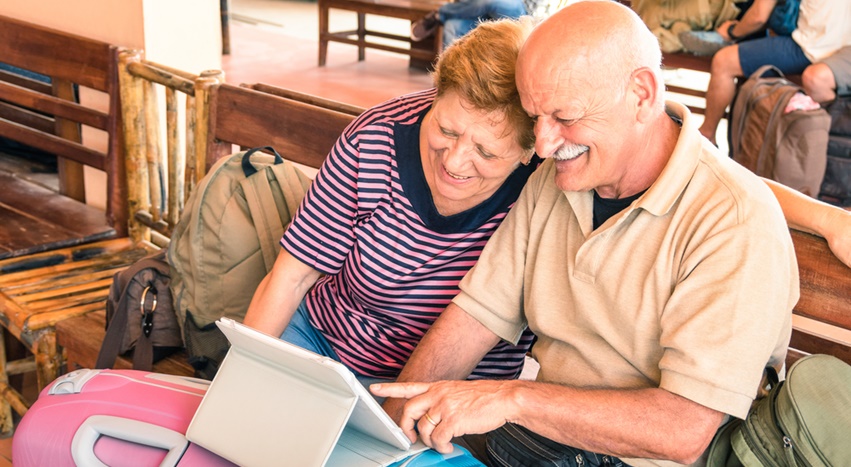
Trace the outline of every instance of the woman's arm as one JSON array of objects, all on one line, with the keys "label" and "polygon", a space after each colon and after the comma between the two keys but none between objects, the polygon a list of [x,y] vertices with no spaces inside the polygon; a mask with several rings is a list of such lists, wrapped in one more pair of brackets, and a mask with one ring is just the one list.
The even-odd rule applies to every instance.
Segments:
[{"label": "woman's arm", "polygon": [[780,204],[788,225],[792,228],[824,237],[827,241],[832,251],[842,262],[851,267],[851,212],[814,199],[772,180],[763,179],[773,192]]},{"label": "woman's arm", "polygon": [[282,248],[271,271],[261,282],[254,294],[244,320],[244,324],[275,337],[279,337],[290,321],[295,311],[307,292],[320,277],[321,273],[298,260]]}]

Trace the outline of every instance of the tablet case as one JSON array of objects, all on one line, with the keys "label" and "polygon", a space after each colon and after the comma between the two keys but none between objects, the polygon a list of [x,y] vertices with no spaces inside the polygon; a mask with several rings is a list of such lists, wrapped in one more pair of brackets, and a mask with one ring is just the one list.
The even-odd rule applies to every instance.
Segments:
[{"label": "tablet case", "polygon": [[187,430],[187,439],[237,464],[255,466],[274,465],[370,467],[388,465],[428,448],[420,442],[413,446],[401,430],[348,369],[338,362],[264,334],[227,318],[222,318],[216,323],[231,343],[230,349]]}]

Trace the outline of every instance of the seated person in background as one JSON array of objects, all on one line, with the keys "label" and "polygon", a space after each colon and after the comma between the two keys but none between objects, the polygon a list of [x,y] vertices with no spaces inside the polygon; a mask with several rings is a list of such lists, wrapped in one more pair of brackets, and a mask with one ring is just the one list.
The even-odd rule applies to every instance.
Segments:
[{"label": "seated person in background", "polygon": [[851,46],[846,46],[818,62],[807,67],[802,74],[802,83],[805,90],[816,102],[823,103],[831,102],[839,96],[851,96]]},{"label": "seated person in background", "polygon": [[[735,95],[737,77],[748,77],[762,65],[772,64],[785,74],[800,74],[812,63],[819,62],[843,47],[851,45],[851,3],[847,0],[801,0],[797,29],[789,36],[773,36],[750,40],[724,47],[713,56],[706,98],[706,107],[704,121],[700,128],[701,133],[715,144],[718,125]],[[755,24],[741,22],[722,25],[718,30],[733,40],[754,31],[748,29]],[[777,0],[765,0],[759,4],[773,7]],[[756,1],[748,12],[758,7]]]},{"label": "seated person in background", "polygon": [[439,25],[443,24],[443,47],[445,48],[476,27],[478,23],[485,21],[504,18],[519,18],[527,13],[523,0],[459,0],[442,5],[437,11],[430,13],[422,19],[412,24],[411,33],[411,39],[415,41],[421,41],[435,33]]},{"label": "seated person in background", "polygon": [[[458,291],[458,283],[477,260],[484,245],[501,222],[540,160],[533,156],[534,135],[531,121],[521,106],[513,78],[517,53],[531,27],[531,22],[504,20],[485,23],[442,53],[433,74],[436,88],[396,98],[366,111],[346,128],[322,167],[280,243],[284,246],[270,274],[260,283],[243,322],[251,327],[342,362],[364,381],[374,378],[395,378],[424,333]],[[497,343],[472,373],[474,377],[517,378],[533,336],[528,332],[514,344]]]},{"label": "seated person in background", "polygon": [[[488,454],[495,465],[530,465],[547,454],[593,465],[618,465],[618,458],[633,466],[691,464],[702,458],[716,431],[728,417],[745,417],[757,393],[765,366],[782,369],[791,331],[791,310],[798,297],[798,276],[793,246],[778,202],[755,175],[720,153],[697,132],[688,109],[676,102],[665,103],[658,42],[636,14],[617,2],[578,2],[559,11],[535,29],[518,55],[517,82],[524,109],[535,119],[536,151],[547,160],[531,177],[509,215],[486,246],[479,261],[460,284],[461,291],[426,334],[396,382],[372,385],[372,393],[389,398],[383,406],[413,440],[415,425],[423,442],[445,453],[452,438],[469,433],[488,433]],[[501,340],[515,343],[528,327],[538,336],[531,353],[541,365],[537,381],[463,381],[485,353]]]}]

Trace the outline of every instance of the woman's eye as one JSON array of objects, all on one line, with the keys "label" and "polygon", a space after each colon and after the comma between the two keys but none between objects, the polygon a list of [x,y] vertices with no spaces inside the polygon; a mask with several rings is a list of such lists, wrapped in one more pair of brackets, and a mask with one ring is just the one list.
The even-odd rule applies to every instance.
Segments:
[{"label": "woman's eye", "polygon": [[456,138],[457,136],[457,134],[456,133],[446,129],[442,128],[441,127],[440,131],[443,136],[450,138]]},{"label": "woman's eye", "polygon": [[484,151],[485,150],[479,149],[478,152],[481,157],[487,160],[497,159],[497,156]]}]

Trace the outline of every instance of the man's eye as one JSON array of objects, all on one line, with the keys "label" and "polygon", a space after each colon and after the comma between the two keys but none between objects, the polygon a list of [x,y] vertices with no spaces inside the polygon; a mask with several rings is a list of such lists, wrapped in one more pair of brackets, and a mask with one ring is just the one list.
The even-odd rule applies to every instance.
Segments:
[{"label": "man's eye", "polygon": [[449,130],[442,128],[441,127],[440,131],[442,135],[450,138],[454,138],[457,137],[457,134]]}]

